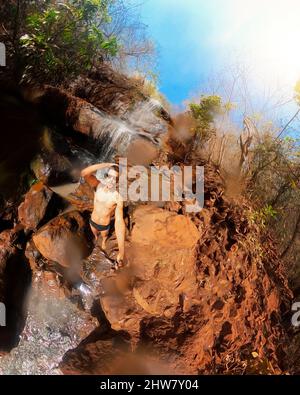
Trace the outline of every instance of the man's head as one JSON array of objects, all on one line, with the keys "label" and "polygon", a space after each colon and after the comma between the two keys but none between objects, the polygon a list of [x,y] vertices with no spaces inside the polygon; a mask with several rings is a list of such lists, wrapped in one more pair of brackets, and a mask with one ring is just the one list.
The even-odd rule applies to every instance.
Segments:
[{"label": "man's head", "polygon": [[104,185],[109,189],[112,189],[117,187],[118,183],[119,173],[119,169],[117,165],[112,165],[112,166],[97,171],[96,174],[96,178]]}]

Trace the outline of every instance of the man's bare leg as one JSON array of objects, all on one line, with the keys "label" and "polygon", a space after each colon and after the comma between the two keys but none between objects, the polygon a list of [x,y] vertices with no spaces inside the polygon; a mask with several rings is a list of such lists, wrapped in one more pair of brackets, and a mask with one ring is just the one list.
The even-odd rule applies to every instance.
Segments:
[{"label": "man's bare leg", "polygon": [[104,252],[106,249],[106,244],[108,237],[109,231],[107,230],[103,231],[101,231],[102,241],[101,247]]},{"label": "man's bare leg", "polygon": [[91,225],[90,226],[95,239],[95,241],[96,243],[99,235],[99,231]]}]

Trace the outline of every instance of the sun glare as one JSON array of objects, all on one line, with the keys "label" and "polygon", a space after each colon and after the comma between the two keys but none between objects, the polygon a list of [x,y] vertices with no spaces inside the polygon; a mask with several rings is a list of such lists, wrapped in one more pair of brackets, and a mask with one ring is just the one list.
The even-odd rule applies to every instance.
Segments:
[{"label": "sun glare", "polygon": [[261,75],[266,82],[277,82],[283,85],[294,86],[297,80],[300,79],[300,51],[299,47],[300,37],[300,26],[299,22],[300,8],[300,0],[253,0],[245,6],[245,2],[234,0],[232,4],[232,17],[234,21],[227,33],[227,44],[235,46],[243,52],[247,56],[256,72]]}]

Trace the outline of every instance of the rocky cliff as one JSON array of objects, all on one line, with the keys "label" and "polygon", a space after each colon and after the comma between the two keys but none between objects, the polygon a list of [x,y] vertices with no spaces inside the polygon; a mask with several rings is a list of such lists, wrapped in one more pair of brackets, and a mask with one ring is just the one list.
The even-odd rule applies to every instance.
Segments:
[{"label": "rocky cliff", "polygon": [[[280,374],[288,369],[286,354],[287,334],[284,323],[290,304],[291,295],[273,243],[251,219],[251,206],[243,197],[233,200],[226,197],[223,181],[216,168],[205,162],[205,208],[198,214],[188,214],[184,203],[144,204],[129,204],[125,210],[126,226],[126,266],[117,272],[111,271],[111,261],[117,252],[114,231],[110,235],[107,254],[103,253],[98,244],[94,245],[88,223],[94,193],[88,184],[81,184],[73,192],[58,196],[52,186],[67,181],[77,181],[72,171],[78,159],[84,164],[100,161],[109,133],[117,133],[118,139],[109,139],[109,149],[116,153],[127,144],[122,154],[131,152],[136,162],[140,161],[132,152],[132,144],[141,143],[146,156],[151,151],[148,162],[159,161],[158,154],[163,148],[159,141],[171,123],[166,114],[151,107],[155,115],[142,126],[136,104],[131,109],[132,97],[124,94],[115,83],[107,78],[103,83],[103,92],[90,82],[84,90],[74,85],[72,94],[48,87],[30,102],[30,110],[38,114],[41,131],[38,135],[38,143],[26,158],[34,183],[23,196],[15,193],[10,201],[3,201],[1,218],[0,299],[9,307],[8,326],[0,329],[0,344],[2,352],[0,371],[22,373],[90,373],[95,374],[118,373],[263,373]],[[90,288],[93,293],[85,296],[74,287],[80,276]],[[168,155],[162,153],[163,163],[168,163]],[[143,103],[147,100],[140,95],[135,95]],[[87,102],[89,92],[93,99]],[[106,121],[104,129],[99,126]],[[34,364],[30,356],[35,355]]]}]

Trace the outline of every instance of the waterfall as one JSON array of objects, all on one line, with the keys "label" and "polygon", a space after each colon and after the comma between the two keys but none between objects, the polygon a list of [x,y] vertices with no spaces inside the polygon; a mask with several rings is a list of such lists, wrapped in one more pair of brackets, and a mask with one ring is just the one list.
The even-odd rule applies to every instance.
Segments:
[{"label": "waterfall", "polygon": [[97,153],[101,159],[101,161],[110,161],[117,152],[120,155],[125,155],[130,143],[133,139],[138,137],[137,131],[132,128],[124,122],[115,118],[104,115],[101,121],[97,126],[94,131],[94,136],[97,141]]},{"label": "waterfall", "polygon": [[133,140],[140,138],[145,139],[157,146],[160,143],[159,136],[167,131],[167,127],[165,122],[157,116],[157,112],[162,109],[162,105],[157,100],[151,99],[140,103],[139,103],[130,111],[125,114],[122,119],[104,114],[102,111],[97,110],[97,114],[99,118],[99,122],[96,121],[93,130],[93,136],[97,142],[97,154],[101,161],[110,161],[116,153],[120,155],[126,155],[127,150]]}]

